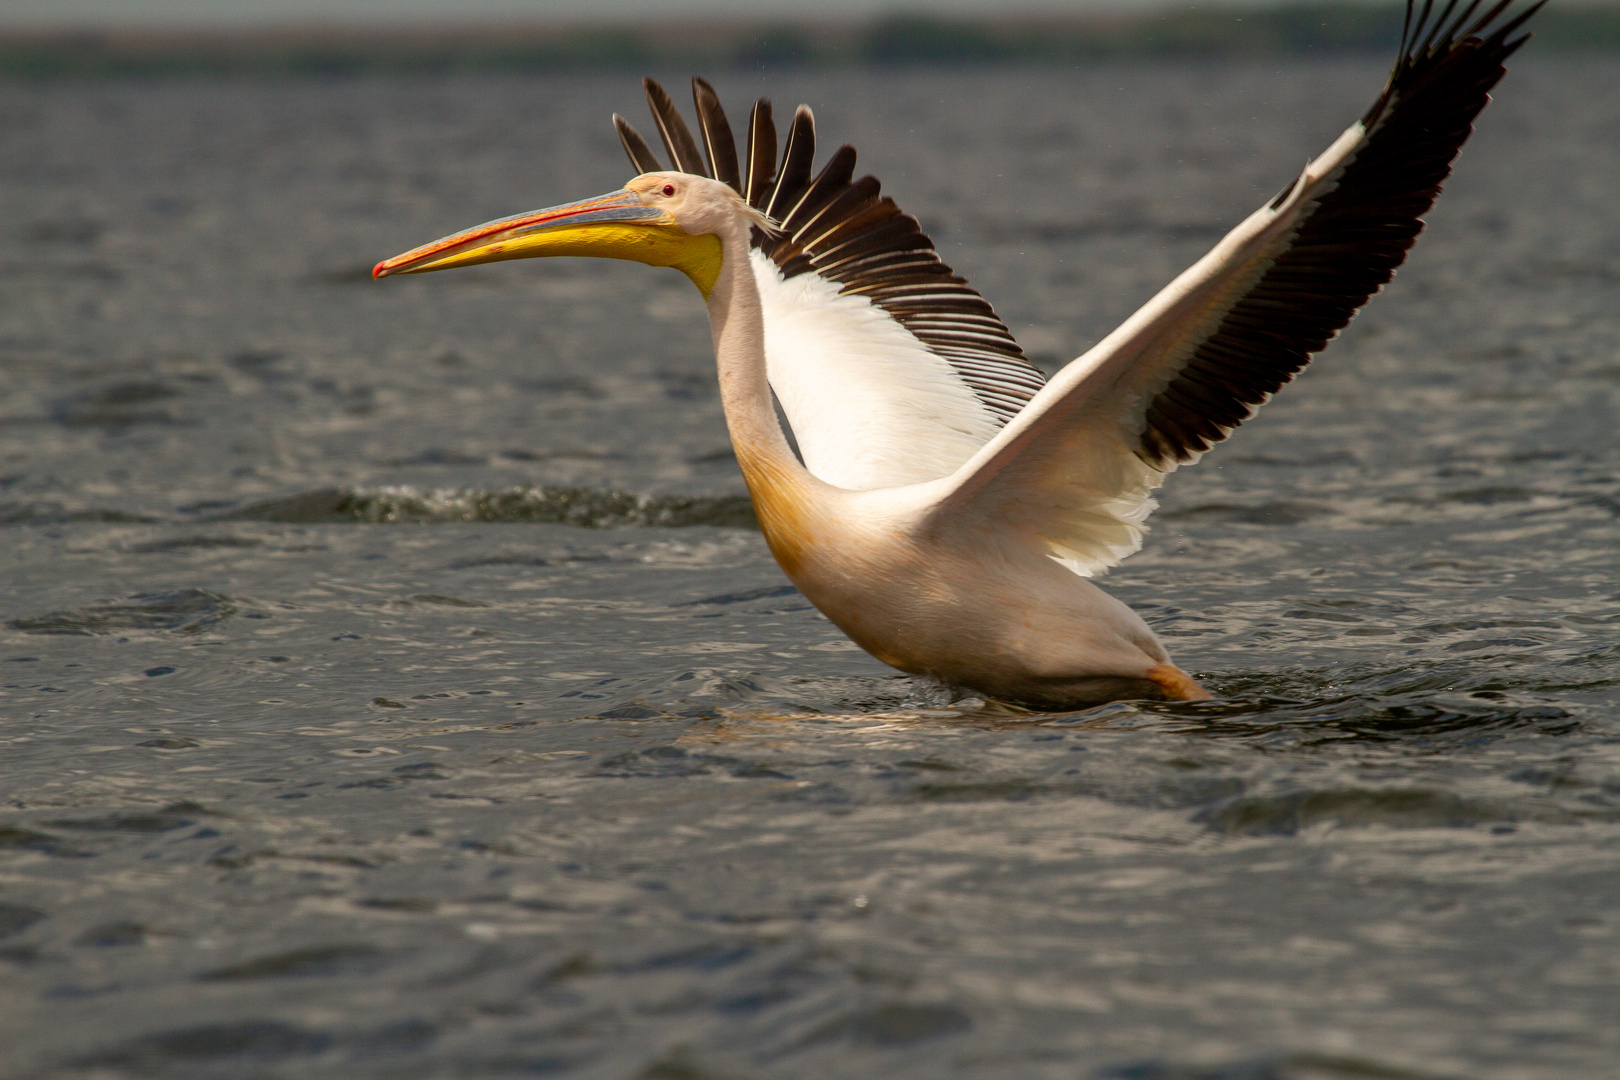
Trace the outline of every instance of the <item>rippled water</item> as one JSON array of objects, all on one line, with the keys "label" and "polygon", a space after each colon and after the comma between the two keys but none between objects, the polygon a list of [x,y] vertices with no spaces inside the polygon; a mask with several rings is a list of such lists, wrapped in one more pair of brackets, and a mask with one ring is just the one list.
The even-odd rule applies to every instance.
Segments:
[{"label": "rippled water", "polygon": [[[1620,542],[1618,449],[1620,62],[1529,59],[1502,86],[1410,266],[1344,339],[1234,440],[1169,483],[1146,550],[1107,579],[1220,699],[1040,716],[947,697],[858,653],[783,580],[754,529],[721,421],[701,304],[675,273],[613,263],[519,263],[372,284],[371,262],[475,221],[610,189],[627,173],[606,116],[641,112],[634,78],[0,86],[0,622],[0,1072],[9,1077],[1075,1078],[1138,1080],[1601,1077],[1620,1071]],[[827,139],[848,138],[1048,367],[1080,351],[1273,191],[1365,105],[1383,78],[1377,62],[1269,62],[1025,72],[784,75],[716,80],[738,116],[752,92],[815,105]]]}]

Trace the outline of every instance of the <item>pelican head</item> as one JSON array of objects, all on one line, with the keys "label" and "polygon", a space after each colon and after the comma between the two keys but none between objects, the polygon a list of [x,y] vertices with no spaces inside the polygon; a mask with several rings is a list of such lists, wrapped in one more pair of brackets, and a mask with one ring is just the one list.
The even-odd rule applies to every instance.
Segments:
[{"label": "pelican head", "polygon": [[728,185],[706,177],[677,172],[650,172],[636,177],[620,190],[578,202],[551,207],[492,221],[451,235],[376,264],[374,278],[407,273],[419,273],[505,260],[554,256],[584,256],[623,259],[679,269],[689,277],[707,299],[722,268],[722,238],[753,225],[768,229],[771,223]]}]

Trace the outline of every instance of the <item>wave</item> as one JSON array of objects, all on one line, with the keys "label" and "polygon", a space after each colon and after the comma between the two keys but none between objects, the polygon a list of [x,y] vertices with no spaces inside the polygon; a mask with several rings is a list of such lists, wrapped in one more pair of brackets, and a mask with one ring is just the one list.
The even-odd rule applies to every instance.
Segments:
[{"label": "wave", "polygon": [[612,490],[603,491],[571,487],[523,486],[499,490],[463,489],[422,490],[407,486],[392,486],[373,489],[322,489],[254,504],[214,516],[211,520],[250,521],[308,524],[331,523],[418,523],[525,522],[565,524],[586,528],[716,526],[740,528],[758,528],[750,501],[746,496],[657,496]]},{"label": "wave", "polygon": [[163,522],[163,518],[114,509],[71,509],[55,504],[0,503],[0,526],[73,524],[84,523],[117,524],[158,524]]},{"label": "wave", "polygon": [[241,613],[251,618],[268,618],[269,614],[256,610],[246,610],[236,599],[210,590],[186,588],[162,593],[141,593],[121,599],[90,604],[80,608],[50,612],[42,616],[17,618],[5,622],[7,628],[29,634],[50,635],[94,636],[133,631],[171,631],[186,634],[196,634]]}]

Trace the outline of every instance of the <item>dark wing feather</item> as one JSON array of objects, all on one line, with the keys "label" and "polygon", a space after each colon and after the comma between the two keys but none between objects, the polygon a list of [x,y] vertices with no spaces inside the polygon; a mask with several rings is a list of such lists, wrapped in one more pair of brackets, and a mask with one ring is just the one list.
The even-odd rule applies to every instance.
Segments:
[{"label": "dark wing feather", "polygon": [[613,123],[625,150],[639,174],[661,170],[661,166],[651,148],[635,129],[620,115],[613,114]]},{"label": "dark wing feather", "polygon": [[718,98],[711,86],[702,78],[693,78],[693,97],[710,166],[708,175],[728,185],[740,194],[744,194],[734,135]]},{"label": "dark wing feather", "polygon": [[787,143],[775,184],[761,209],[774,220],[780,221],[799,200],[810,184],[815,144],[813,115],[807,107],[799,106],[790,126]]},{"label": "dark wing feather", "polygon": [[[816,224],[821,218],[822,213],[841,197],[851,194],[856,153],[853,147],[846,144],[838,148],[794,204],[778,220],[785,237],[793,237],[796,246],[805,247],[826,228],[817,231]],[[866,177],[860,183],[869,195],[879,190],[876,178]]]},{"label": "dark wing feather", "polygon": [[[1527,38],[1511,36],[1542,4],[1537,3],[1480,38],[1513,1],[1501,0],[1470,23],[1480,1],[1449,0],[1435,18],[1431,1],[1415,16],[1409,0],[1401,52],[1386,88],[1362,119],[1366,139],[1337,176],[1337,182],[1296,225],[1292,238],[1257,282],[1227,311],[1147,409],[1139,454],[1160,469],[1193,459],[1219,441],[1290,379],[1348,323],[1356,311],[1391,279],[1424,226],[1420,216],[1431,208],[1491,89],[1504,74],[1504,62]],[[1296,181],[1272,206],[1281,206],[1297,185]]]},{"label": "dark wing feather", "polygon": [[759,98],[751,111],[746,150],[748,169],[744,196],[750,205],[763,209],[769,190],[774,186],[777,140],[770,102]]},{"label": "dark wing feather", "polygon": [[703,159],[689,130],[665,89],[654,80],[645,77],[643,84],[649,106],[675,171],[702,176],[708,175]]}]

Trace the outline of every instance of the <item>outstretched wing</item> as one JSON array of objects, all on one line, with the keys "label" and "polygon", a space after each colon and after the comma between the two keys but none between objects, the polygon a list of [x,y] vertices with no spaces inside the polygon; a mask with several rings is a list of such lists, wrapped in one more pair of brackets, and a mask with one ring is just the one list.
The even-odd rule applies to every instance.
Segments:
[{"label": "outstretched wing", "polygon": [[[778,163],[776,129],[768,100],[754,103],[742,156],[717,96],[705,80],[693,80],[699,135],[695,138],[661,86],[649,79],[643,82],[661,141],[677,169],[725,181],[781,226],[777,235],[754,231],[754,271],[765,307],[767,364],[771,383],[812,474],[851,490],[899,486],[948,476],[969,459],[1040,391],[1045,378],[1028,360],[989,304],[943,261],[914,218],[902,212],[871,175],[854,179],[856,151],[843,145],[814,173],[815,133],[813,113],[802,105],[795,113]],[[661,167],[651,147],[617,114],[614,124],[635,168],[646,173]]]},{"label": "outstretched wing", "polygon": [[1514,35],[1544,0],[1515,15],[1502,0],[1475,19],[1480,0],[1450,0],[1437,13],[1429,0],[1416,15],[1409,0],[1403,38],[1390,79],[1372,108],[1294,181],[1098,345],[1057,374],[1025,410],[948,482],[947,492],[929,513],[928,529],[970,528],[990,520],[1023,536],[1085,575],[1114,564],[1139,547],[1154,488],[1179,464],[1191,463],[1227,435],[1320,352],[1402,263],[1492,88],[1504,73],[1503,63],[1530,35]]}]

